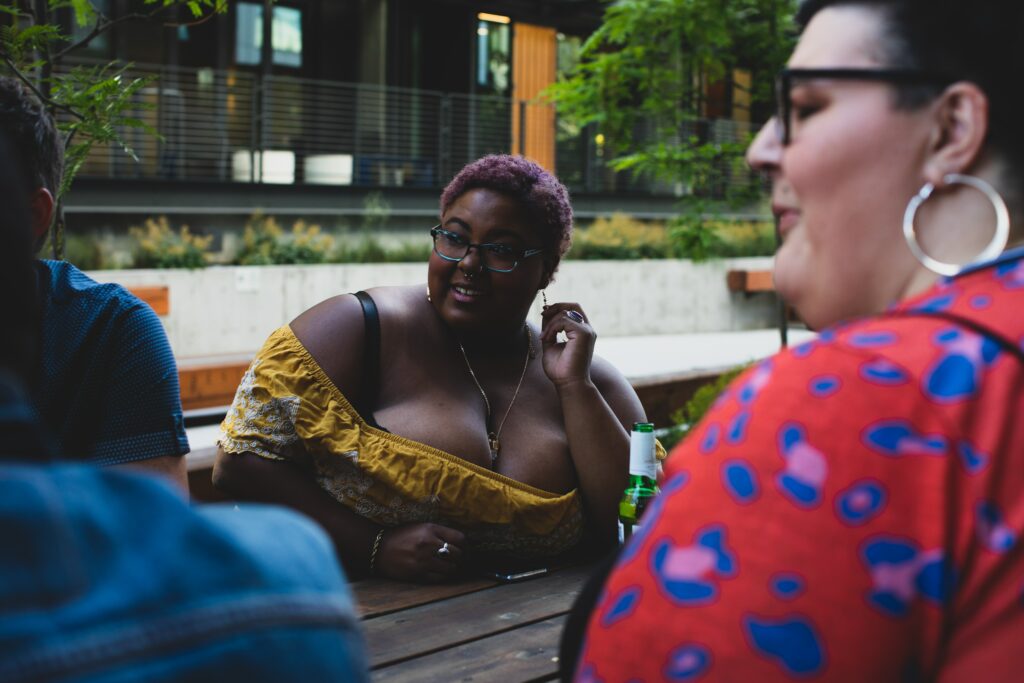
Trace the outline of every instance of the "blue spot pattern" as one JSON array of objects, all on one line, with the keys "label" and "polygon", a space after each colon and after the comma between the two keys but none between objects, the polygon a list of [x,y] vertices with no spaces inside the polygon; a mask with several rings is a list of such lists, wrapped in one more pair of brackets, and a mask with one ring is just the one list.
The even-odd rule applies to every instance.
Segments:
[{"label": "blue spot pattern", "polygon": [[740,460],[729,460],[724,463],[721,470],[723,486],[736,503],[744,505],[754,502],[760,496],[760,489],[755,471],[747,462]]},{"label": "blue spot pattern", "polygon": [[588,663],[580,667],[575,680],[578,683],[605,683],[605,679],[598,677],[594,664]]},{"label": "blue spot pattern", "polygon": [[930,312],[940,312],[948,310],[955,303],[956,295],[952,293],[947,293],[932,297],[910,308],[911,311]]},{"label": "blue spot pattern", "polygon": [[876,518],[885,508],[887,501],[887,492],[882,483],[872,479],[866,479],[854,483],[836,495],[835,502],[835,512],[841,521],[850,526],[861,526]]},{"label": "blue spot pattern", "polygon": [[989,461],[989,456],[976,448],[970,443],[966,441],[960,441],[957,445],[957,451],[964,469],[970,474],[976,474],[984,469],[987,465]]},{"label": "blue spot pattern", "polygon": [[769,585],[770,590],[774,596],[781,600],[789,601],[795,599],[804,593],[806,586],[805,580],[798,574],[791,572],[780,572],[775,574],[770,578]]},{"label": "blue spot pattern", "polygon": [[966,400],[974,396],[980,384],[983,371],[994,362],[1000,353],[999,345],[990,339],[973,333],[965,333],[953,328],[942,331],[936,335],[935,341],[943,349],[943,354],[925,373],[922,381],[925,394],[932,400],[941,403],[948,403]]},{"label": "blue spot pattern", "polygon": [[898,365],[886,359],[875,359],[861,364],[859,371],[860,377],[869,383],[884,386],[899,386],[907,383],[910,379],[909,374]]},{"label": "blue spot pattern", "polygon": [[727,437],[727,442],[734,446],[740,444],[745,440],[749,421],[751,417],[751,412],[747,410],[742,410],[734,417],[729,427]]},{"label": "blue spot pattern", "polygon": [[901,617],[906,615],[912,602],[919,596],[935,605],[942,605],[950,599],[956,583],[955,572],[941,550],[922,552],[912,540],[879,535],[870,539],[862,546],[862,560],[871,577],[873,586],[866,596],[869,605],[883,614],[893,617]]},{"label": "blue spot pattern", "polygon": [[666,538],[657,543],[650,556],[653,576],[661,591],[678,606],[702,606],[714,602],[718,595],[718,580],[736,576],[737,564],[734,553],[727,546],[726,531],[722,525],[715,523],[696,532],[694,543],[688,546],[678,546]]},{"label": "blue spot pattern", "polygon": [[641,588],[637,586],[632,586],[623,590],[616,596],[610,600],[600,617],[600,625],[605,628],[610,627],[631,615],[639,605],[642,594]]},{"label": "blue spot pattern", "polygon": [[701,644],[693,643],[687,643],[677,647],[669,653],[668,660],[663,669],[664,679],[670,681],[693,681],[698,679],[710,670],[712,663],[712,656],[709,649]]},{"label": "blue spot pattern", "polygon": [[880,454],[891,457],[899,457],[910,455],[942,456],[946,454],[947,442],[944,436],[940,434],[921,435],[907,420],[894,419],[881,421],[865,429],[861,440],[867,447]]},{"label": "blue spot pattern", "polygon": [[842,383],[839,377],[835,375],[823,375],[812,378],[809,384],[809,391],[812,396],[819,398],[825,398],[835,394],[841,387]]},{"label": "blue spot pattern", "polygon": [[1015,290],[1024,288],[1024,261],[1019,260],[1015,260],[998,265],[996,269],[996,277],[1000,284],[1006,289],[1011,290]]},{"label": "blue spot pattern", "polygon": [[699,447],[699,451],[705,455],[713,453],[717,448],[719,444],[721,436],[721,425],[717,423],[711,423],[706,429],[704,437],[701,441]]},{"label": "blue spot pattern", "polygon": [[991,296],[986,294],[980,294],[972,297],[969,301],[969,306],[975,310],[983,310],[991,306],[993,300]]},{"label": "blue spot pattern", "polygon": [[1001,554],[1006,552],[1012,548],[1016,540],[1016,532],[1005,522],[1004,517],[998,506],[993,501],[981,501],[975,505],[976,528],[978,537],[982,544],[990,551]]},{"label": "blue spot pattern", "polygon": [[809,619],[801,615],[790,615],[780,618],[752,615],[743,617],[743,627],[749,643],[758,654],[772,660],[789,676],[806,677],[820,674],[826,666],[825,646],[817,630]]},{"label": "blue spot pattern", "polygon": [[780,429],[778,437],[778,446],[780,454],[786,462],[785,467],[775,478],[776,485],[782,494],[792,502],[802,508],[812,508],[820,503],[827,470],[827,463],[823,454],[807,442],[804,427],[795,423],[786,423]]},{"label": "blue spot pattern", "polygon": [[874,332],[863,332],[853,333],[848,340],[852,346],[860,348],[874,348],[888,346],[895,344],[899,338],[895,333],[887,331],[878,331]]}]

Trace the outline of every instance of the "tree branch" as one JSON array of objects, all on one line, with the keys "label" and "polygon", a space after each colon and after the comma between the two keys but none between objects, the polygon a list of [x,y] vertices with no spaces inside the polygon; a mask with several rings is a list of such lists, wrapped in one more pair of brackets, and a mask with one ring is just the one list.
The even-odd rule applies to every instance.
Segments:
[{"label": "tree branch", "polygon": [[69,107],[56,102],[51,98],[43,94],[29,78],[24,75],[21,71],[11,60],[9,56],[5,54],[3,60],[14,75],[28,87],[37,97],[42,102],[47,105],[65,112],[81,120],[86,119],[83,115]]}]

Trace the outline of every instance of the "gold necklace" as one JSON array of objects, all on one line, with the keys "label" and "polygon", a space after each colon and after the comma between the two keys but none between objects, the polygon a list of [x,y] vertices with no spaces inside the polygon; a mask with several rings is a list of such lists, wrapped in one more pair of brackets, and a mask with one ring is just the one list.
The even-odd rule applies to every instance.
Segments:
[{"label": "gold necklace", "polygon": [[527,349],[522,372],[515,390],[504,415],[496,430],[492,430],[491,413],[491,406],[488,398],[481,384],[475,375],[461,341],[457,342],[471,378],[480,392],[485,404],[486,412],[486,424],[488,431],[488,441],[490,450],[491,464],[493,468],[499,455],[500,449],[500,434],[523,383],[530,359],[533,355],[532,340],[532,333],[528,324],[524,323],[524,327],[527,337]]}]

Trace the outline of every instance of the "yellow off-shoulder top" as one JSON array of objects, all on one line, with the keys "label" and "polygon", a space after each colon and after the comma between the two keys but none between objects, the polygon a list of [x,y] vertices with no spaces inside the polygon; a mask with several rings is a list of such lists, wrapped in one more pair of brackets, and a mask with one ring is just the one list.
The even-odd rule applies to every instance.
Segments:
[{"label": "yellow off-shoulder top", "polygon": [[546,557],[561,554],[581,540],[584,521],[580,496],[576,489],[564,494],[550,493],[512,479],[435,448],[368,425],[293,334],[289,326],[283,326],[270,336],[245,374],[221,428],[220,445],[227,454],[249,452],[268,459],[311,461],[318,484],[344,506],[379,525],[392,526],[416,522],[433,522],[461,529],[475,548],[486,552],[528,557]]}]

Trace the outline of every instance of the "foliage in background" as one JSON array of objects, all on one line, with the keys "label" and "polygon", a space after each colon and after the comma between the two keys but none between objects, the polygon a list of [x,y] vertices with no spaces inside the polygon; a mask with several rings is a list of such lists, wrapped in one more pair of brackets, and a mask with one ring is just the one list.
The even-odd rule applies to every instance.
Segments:
[{"label": "foliage in background", "polygon": [[[137,162],[136,154],[123,138],[122,131],[127,128],[138,128],[152,134],[157,133],[133,114],[141,107],[135,100],[136,93],[150,83],[149,79],[129,77],[126,64],[114,62],[92,67],[77,66],[69,70],[61,67],[65,58],[118,25],[145,20],[160,20],[171,27],[181,8],[186,9],[194,24],[227,10],[227,0],[142,0],[140,10],[112,18],[99,11],[91,0],[3,0],[0,4],[0,71],[18,78],[29,86],[57,118],[65,145],[65,172],[58,191],[58,204],[50,241],[55,258],[64,257],[64,219],[61,200],[94,145],[109,143],[116,145]],[[60,13],[69,13],[72,24],[86,32],[77,38],[64,32],[60,22]]]},{"label": "foliage in background", "polygon": [[102,270],[109,266],[107,257],[99,241],[92,236],[69,233],[66,238],[65,245],[65,259],[81,270]]},{"label": "foliage in background", "polygon": [[675,425],[658,438],[666,449],[670,449],[684,439],[698,424],[718,398],[726,389],[732,381],[746,370],[750,365],[744,365],[725,372],[712,382],[701,386],[684,406],[672,414],[671,419]]},{"label": "foliage in background", "polygon": [[319,225],[308,225],[302,220],[296,221],[289,232],[285,232],[274,217],[257,214],[250,219],[245,228],[243,239],[243,246],[237,257],[237,264],[244,265],[318,264],[329,261],[335,240],[329,235],[322,234]]},{"label": "foliage in background", "polygon": [[165,216],[154,219],[147,219],[143,228],[135,227],[130,228],[130,232],[136,239],[138,243],[134,251],[134,266],[140,268],[184,268],[193,269],[202,268],[207,265],[207,250],[214,237],[194,235],[184,224],[177,232],[173,230]]},{"label": "foliage in background", "polygon": [[713,257],[768,256],[775,252],[774,226],[768,221],[739,221],[699,218],[691,227],[674,224],[668,228],[657,222],[646,222],[622,213],[617,213],[608,218],[598,218],[589,227],[577,229],[568,258],[584,260],[596,259],[681,258],[700,260]]},{"label": "foliage in background", "polygon": [[389,263],[416,262],[425,264],[429,258],[432,247],[429,241],[418,243],[405,242],[393,245],[385,245],[378,239],[364,235],[352,242],[343,242],[332,258],[332,262],[341,263]]},{"label": "foliage in background", "polygon": [[680,220],[672,227],[694,255],[715,250],[714,236],[704,231],[698,218],[709,210],[701,197],[712,196],[736,202],[750,200],[761,188],[743,166],[742,156],[747,140],[725,141],[712,126],[700,121],[706,114],[709,86],[720,84],[733,91],[741,87],[734,70],[741,69],[750,74],[753,119],[765,118],[766,104],[771,101],[774,76],[793,47],[791,22],[796,0],[620,0],[607,6],[601,27],[584,42],[577,66],[545,93],[558,107],[559,116],[577,129],[590,125],[610,168],[677,184],[686,194]]},{"label": "foliage in background", "polygon": [[627,214],[616,212],[607,218],[599,217],[588,228],[580,230],[574,235],[572,247],[569,253],[570,258],[587,259],[665,258],[671,251],[668,235],[663,225],[659,223],[641,221]]}]

